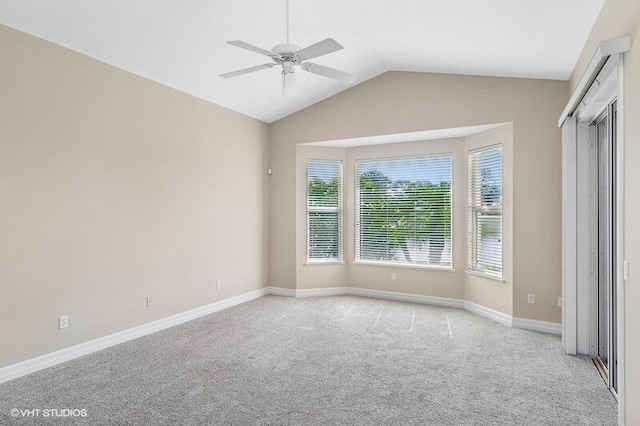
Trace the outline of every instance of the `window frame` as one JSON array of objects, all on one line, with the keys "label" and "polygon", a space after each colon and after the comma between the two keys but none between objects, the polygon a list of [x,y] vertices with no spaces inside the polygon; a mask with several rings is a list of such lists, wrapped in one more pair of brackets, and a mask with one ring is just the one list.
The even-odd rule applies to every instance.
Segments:
[{"label": "window frame", "polygon": [[[469,150],[467,152],[467,222],[468,230],[467,273],[500,282],[504,282],[504,188],[504,147],[502,143],[495,143],[497,144],[488,145]],[[474,261],[477,265],[477,233],[473,231],[477,225],[474,225],[475,221],[475,214],[478,209],[482,209],[481,205],[478,206],[472,205],[472,195],[473,179],[471,156],[482,152],[494,150],[500,148],[501,160],[500,164],[501,170],[500,195],[499,215],[500,217],[500,272],[496,273],[486,269],[481,269],[474,266]]]},{"label": "window frame", "polygon": [[[321,158],[308,158],[306,162],[305,177],[305,205],[306,227],[306,260],[305,265],[317,265],[340,264],[344,263],[344,185],[344,163],[342,160]],[[339,165],[339,180],[338,203],[338,207],[309,207],[309,164],[317,162],[333,163]],[[311,240],[310,231],[310,213],[315,212],[335,212],[338,214],[338,254],[337,258],[310,258],[310,244]]]},{"label": "window frame", "polygon": [[[454,207],[454,200],[455,154],[451,151],[416,155],[373,157],[355,159],[353,162],[353,177],[354,175],[353,188],[354,214],[353,219],[353,264],[367,266],[377,266],[381,267],[410,269],[431,270],[442,272],[454,272],[454,221],[455,216]],[[445,157],[450,159],[451,169],[450,196],[450,236],[451,258],[450,265],[443,265],[385,261],[368,260],[358,259],[359,244],[360,240],[359,235],[359,215],[360,213],[358,164],[363,162],[380,161],[385,161],[436,158],[441,158]]]}]

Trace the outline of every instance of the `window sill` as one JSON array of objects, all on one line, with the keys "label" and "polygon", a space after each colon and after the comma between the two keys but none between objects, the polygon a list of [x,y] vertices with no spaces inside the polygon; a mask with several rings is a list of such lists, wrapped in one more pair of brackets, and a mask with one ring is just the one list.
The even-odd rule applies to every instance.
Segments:
[{"label": "window sill", "polygon": [[336,260],[328,260],[326,261],[319,260],[315,261],[308,261],[304,263],[304,266],[314,266],[333,265],[344,265],[345,263],[344,261]]},{"label": "window sill", "polygon": [[473,270],[466,270],[467,274],[477,276],[486,279],[491,280],[502,283],[506,283],[506,281],[501,277]]},{"label": "window sill", "polygon": [[362,266],[371,266],[382,267],[392,269],[413,269],[434,272],[456,272],[452,267],[447,267],[431,265],[406,264],[400,263],[374,262],[376,261],[354,261],[352,264]]}]

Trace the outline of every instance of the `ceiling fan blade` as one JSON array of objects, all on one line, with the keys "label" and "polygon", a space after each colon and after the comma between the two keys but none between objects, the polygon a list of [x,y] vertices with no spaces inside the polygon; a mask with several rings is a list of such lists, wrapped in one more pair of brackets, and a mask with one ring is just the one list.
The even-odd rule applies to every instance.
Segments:
[{"label": "ceiling fan blade", "polygon": [[268,64],[264,64],[243,69],[225,73],[219,75],[220,77],[225,78],[230,78],[246,74],[264,69],[270,68],[274,66],[276,64],[274,63],[266,63]]},{"label": "ceiling fan blade", "polygon": [[321,41],[304,48],[297,51],[296,54],[301,60],[308,60],[337,51],[342,49],[344,47],[331,38],[326,39]]},{"label": "ceiling fan blade", "polygon": [[302,68],[306,71],[325,77],[351,84],[355,81],[356,76],[352,74],[342,71],[328,67],[309,62],[303,64]]},{"label": "ceiling fan blade", "polygon": [[278,55],[272,52],[250,44],[239,40],[235,40],[231,41],[227,41],[228,44],[241,48],[271,57],[278,56]]}]

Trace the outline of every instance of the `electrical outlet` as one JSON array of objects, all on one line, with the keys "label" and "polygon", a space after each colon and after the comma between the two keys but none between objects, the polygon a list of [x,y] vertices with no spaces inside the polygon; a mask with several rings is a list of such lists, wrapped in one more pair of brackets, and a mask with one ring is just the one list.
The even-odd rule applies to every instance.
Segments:
[{"label": "electrical outlet", "polygon": [[527,301],[528,304],[534,304],[535,302],[535,295],[533,294],[528,294]]},{"label": "electrical outlet", "polygon": [[220,290],[222,286],[222,280],[218,280],[220,279],[216,280],[216,290]]},{"label": "electrical outlet", "polygon": [[562,297],[558,297],[558,307],[562,307]]},{"label": "electrical outlet", "polygon": [[153,302],[152,297],[148,296],[146,298],[146,307],[148,308],[152,306]]},{"label": "electrical outlet", "polygon": [[396,273],[391,273],[391,280],[394,281],[396,280]]},{"label": "electrical outlet", "polygon": [[69,325],[69,319],[68,315],[63,315],[58,318],[58,328],[60,329],[64,329],[68,327]]}]

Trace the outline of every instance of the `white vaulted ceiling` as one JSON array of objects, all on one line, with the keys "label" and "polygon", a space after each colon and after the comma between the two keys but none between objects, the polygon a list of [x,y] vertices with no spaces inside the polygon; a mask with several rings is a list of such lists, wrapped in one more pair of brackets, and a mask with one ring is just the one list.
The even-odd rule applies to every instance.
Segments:
[{"label": "white vaulted ceiling", "polygon": [[[131,72],[267,122],[272,122],[346,89],[348,85],[297,70],[298,97],[282,99],[278,67],[227,80],[217,77],[220,73],[269,62],[266,57],[228,45],[224,41],[239,39],[267,49],[285,41],[285,0],[0,0],[0,23],[53,42]],[[303,46],[331,37],[343,45],[344,50],[318,58],[314,62],[357,74],[355,85],[387,71],[396,70],[552,79],[568,79],[604,0],[290,0],[291,42]]]}]

